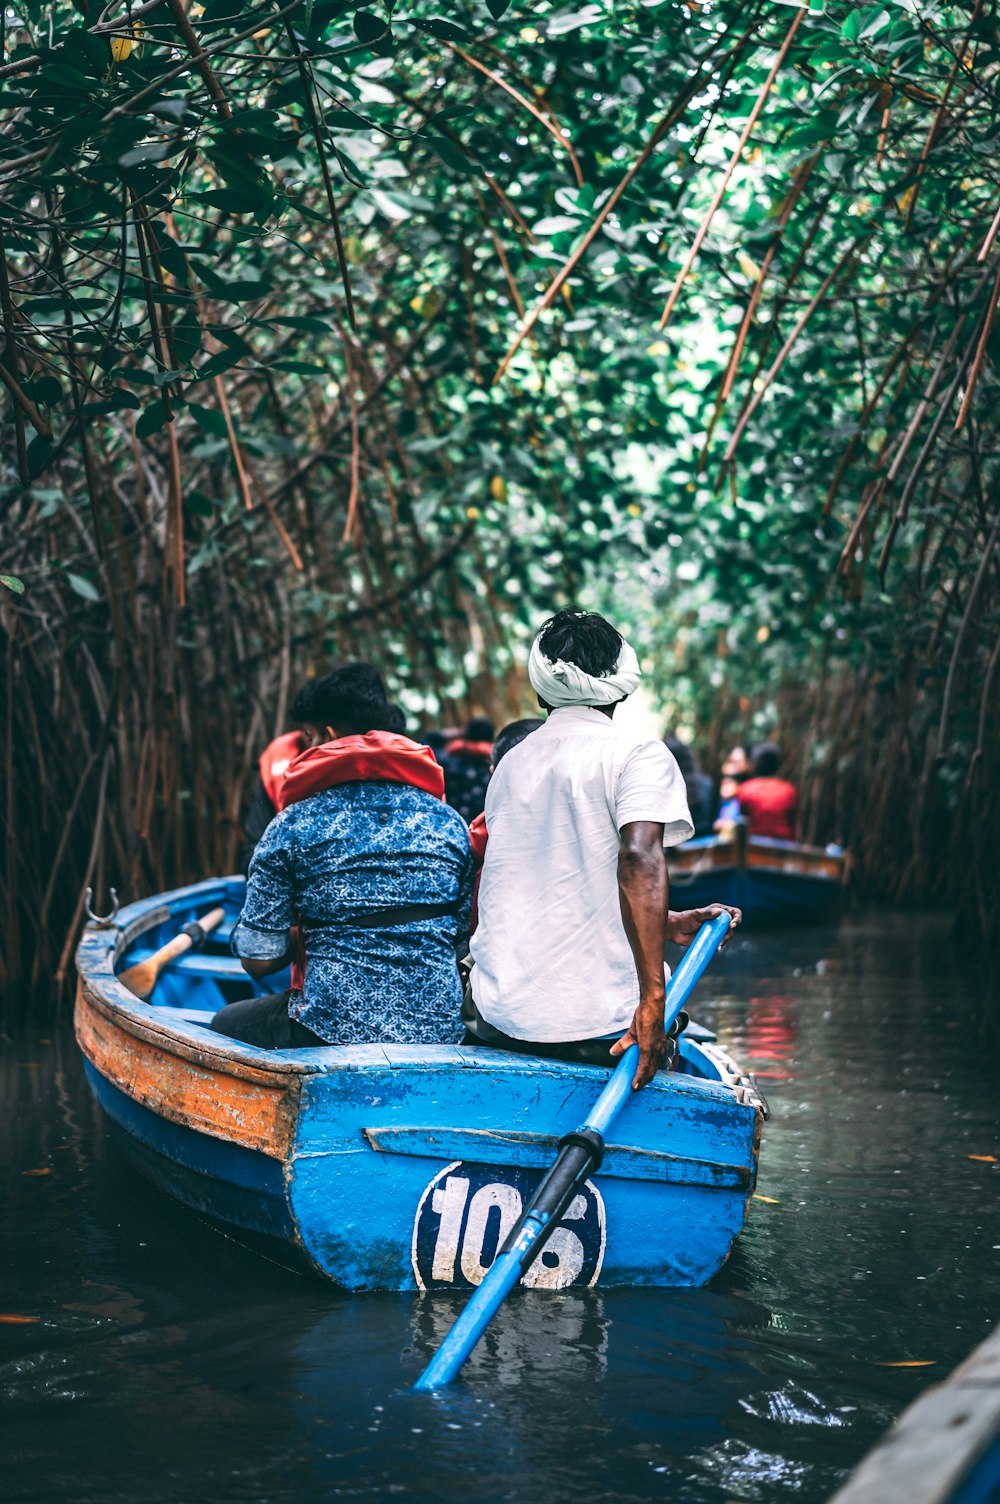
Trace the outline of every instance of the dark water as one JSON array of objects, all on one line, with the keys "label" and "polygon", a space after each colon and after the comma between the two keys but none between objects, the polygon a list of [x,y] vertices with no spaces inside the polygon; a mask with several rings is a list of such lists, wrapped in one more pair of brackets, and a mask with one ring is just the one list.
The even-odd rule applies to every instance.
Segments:
[{"label": "dark water", "polygon": [[70,1032],[58,1029],[2,1048],[0,1314],[32,1317],[31,1323],[0,1322],[1,1490],[7,1501],[66,1500],[81,1504],[400,1498],[462,1504],[475,1500],[639,1500],[728,1501],[823,1500],[910,1398],[952,1368],[1000,1319],[1000,1165],[969,1156],[1000,1156],[996,990],[939,925],[896,917],[792,936],[740,941],[714,969],[698,1013],[757,1075],[773,1106],[748,1228],[723,1272],[706,1291],[516,1294],[450,1393],[417,1398],[406,1391],[456,1308],[443,1296],[348,1296],[265,1263],[159,1196],[126,1168],[86,1089]]}]

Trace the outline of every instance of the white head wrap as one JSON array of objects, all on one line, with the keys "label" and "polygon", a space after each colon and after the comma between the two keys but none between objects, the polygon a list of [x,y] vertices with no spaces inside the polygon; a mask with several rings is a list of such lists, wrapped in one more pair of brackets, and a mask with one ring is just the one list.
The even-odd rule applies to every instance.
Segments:
[{"label": "white head wrap", "polygon": [[563,660],[552,661],[541,651],[537,637],[532,646],[528,666],[529,681],[541,700],[553,708],[573,706],[597,706],[613,704],[632,694],[638,686],[641,675],[637,657],[632,647],[624,640],[619,658],[614,670],[605,675],[591,676],[577,665]]}]

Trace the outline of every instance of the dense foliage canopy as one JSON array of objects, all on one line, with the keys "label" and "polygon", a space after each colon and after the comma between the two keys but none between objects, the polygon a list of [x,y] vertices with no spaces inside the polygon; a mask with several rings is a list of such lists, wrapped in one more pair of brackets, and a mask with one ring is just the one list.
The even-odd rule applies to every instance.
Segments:
[{"label": "dense foliage canopy", "polygon": [[[589,590],[636,633],[679,717],[711,740],[781,721],[805,779],[811,834],[848,839],[869,882],[918,897],[963,887],[989,925],[1000,642],[995,308],[1000,287],[999,27],[983,0],[879,5],[600,0],[577,8],[487,0],[360,9],[337,0],[70,3],[8,5],[4,33],[0,292],[5,453],[0,554],[7,740],[6,931],[50,936],[34,953],[36,978],[66,966],[83,883],[116,881],[130,892],[232,863],[252,759],[304,675],[336,653],[370,653],[417,711],[452,715],[475,703],[516,712],[523,693],[515,644],[539,613]],[[25,971],[12,939],[6,973]]]}]

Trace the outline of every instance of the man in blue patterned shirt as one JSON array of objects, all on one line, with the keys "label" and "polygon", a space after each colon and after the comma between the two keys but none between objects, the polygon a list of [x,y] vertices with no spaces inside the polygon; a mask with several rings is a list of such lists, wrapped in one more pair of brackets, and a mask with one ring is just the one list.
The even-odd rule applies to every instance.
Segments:
[{"label": "man in blue patterned shirt", "polygon": [[391,705],[371,693],[372,671],[368,665],[346,664],[315,686],[329,740],[304,752],[291,763],[279,791],[279,811],[258,843],[249,872],[246,901],[230,944],[255,980],[284,968],[296,956],[296,926],[304,947],[304,974],[290,991],[230,1004],[212,1019],[215,1031],[267,1049],[375,1042],[434,1043],[456,1040],[460,1032],[461,988],[455,953],[468,936],[473,870],[468,831],[462,818],[443,801],[443,775],[430,750],[382,728],[393,723]]}]

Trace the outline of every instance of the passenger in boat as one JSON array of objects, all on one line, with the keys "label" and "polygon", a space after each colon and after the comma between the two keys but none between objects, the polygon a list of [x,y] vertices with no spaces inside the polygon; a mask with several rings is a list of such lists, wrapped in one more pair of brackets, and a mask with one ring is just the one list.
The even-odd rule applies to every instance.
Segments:
[{"label": "passenger in boat", "polygon": [[782,753],[774,742],[761,743],[753,749],[751,776],[739,786],[737,796],[741,813],[746,820],[749,834],[793,841],[796,837],[797,794],[793,784],[777,776],[782,764]]},{"label": "passenger in boat", "polygon": [[[290,707],[289,718],[302,728],[282,734],[270,742],[258,760],[259,775],[244,826],[244,841],[241,851],[241,869],[246,872],[256,846],[268,825],[278,811],[278,788],[291,761],[307,748],[318,744],[324,739],[322,699],[325,678],[308,681]],[[405,731],[405,718],[400,710],[389,701],[383,679],[371,665],[364,665],[372,698],[380,698],[388,708],[386,714],[386,729]]]},{"label": "passenger in boat", "polygon": [[[679,913],[669,912],[665,845],[675,845],[694,834],[683,780],[674,758],[661,741],[617,728],[612,719],[616,706],[637,688],[641,674],[635,652],[608,621],[594,614],[565,609],[543,624],[530,653],[529,679],[548,718],[543,726],[505,756],[489,785],[485,811],[489,833],[480,894],[479,922],[472,939],[471,993],[463,1009],[468,1042],[608,1066],[633,1042],[640,1044],[641,1060],[632,1084],[644,1086],[676,1048],[664,1032],[665,940],[687,946],[706,920],[723,911],[722,905]],[[735,926],[740,911],[726,908]]]},{"label": "passenger in boat", "polygon": [[448,743],[440,760],[444,769],[447,801],[469,824],[483,811],[486,791],[489,781],[495,731],[494,724],[486,717],[472,717],[462,734]]},{"label": "passenger in boat", "polygon": [[711,834],[715,807],[715,793],[713,780],[700,769],[696,753],[690,746],[679,739],[669,735],[664,737],[664,743],[675,759],[684,780],[688,804],[694,826],[695,837]]},{"label": "passenger in boat", "polygon": [[713,828],[717,831],[725,824],[742,818],[737,794],[740,786],[750,776],[751,768],[750,760],[743,746],[737,745],[732,749],[722,766],[722,775],[720,785],[720,807]]},{"label": "passenger in boat", "polygon": [[[540,718],[528,718],[509,723],[498,734],[492,748],[491,777],[504,756],[534,731],[540,728],[544,723]],[[478,895],[481,878],[481,871],[488,840],[488,834],[485,813],[481,813],[470,823],[469,830],[472,853],[477,868],[474,881],[471,923],[473,932],[478,921]]]},{"label": "passenger in boat", "polygon": [[290,990],[231,1004],[213,1018],[214,1030],[265,1049],[374,1042],[437,1043],[455,1039],[462,995],[456,957],[468,936],[473,866],[467,828],[459,815],[444,802],[444,776],[430,749],[385,728],[387,701],[372,692],[373,671],[367,665],[349,664],[318,681],[312,708],[320,717],[325,740],[301,753],[289,766],[278,791],[279,811],[261,838],[251,863],[245,904],[230,944],[255,980],[279,971],[295,959],[295,926],[301,931],[305,965]]}]

